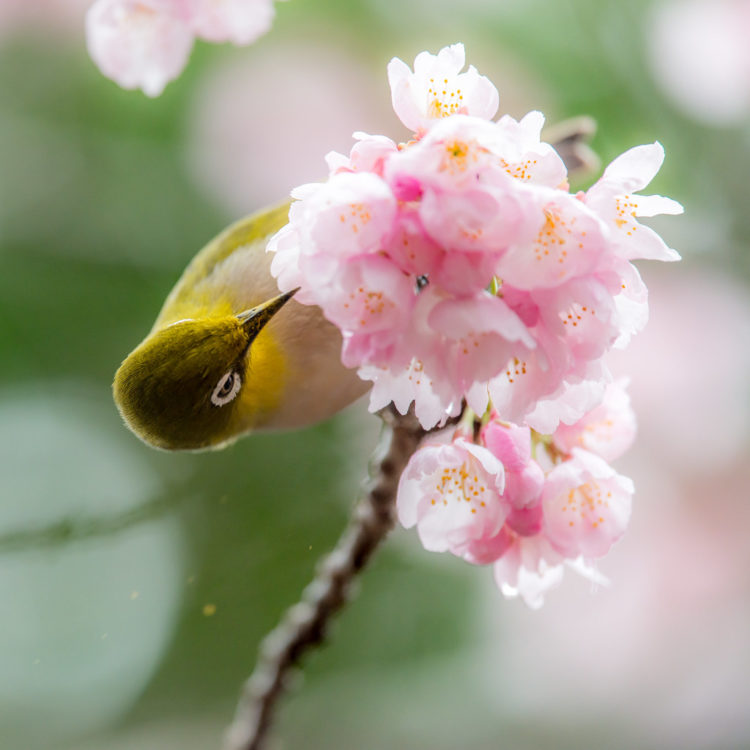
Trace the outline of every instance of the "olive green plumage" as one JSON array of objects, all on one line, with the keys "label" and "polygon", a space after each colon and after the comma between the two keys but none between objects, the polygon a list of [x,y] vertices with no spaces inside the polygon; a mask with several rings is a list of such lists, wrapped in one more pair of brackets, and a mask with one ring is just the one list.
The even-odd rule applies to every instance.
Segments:
[{"label": "olive green plumage", "polygon": [[301,305],[279,292],[269,270],[271,257],[264,251],[268,238],[286,223],[289,208],[287,203],[236,222],[202,249],[193,259],[168,297],[149,335],[125,360],[114,377],[114,398],[126,423],[141,439],[157,447],[170,450],[195,450],[218,447],[251,430],[297,427],[323,420],[362,394],[368,386],[340,363],[340,332],[323,318],[319,308]]}]

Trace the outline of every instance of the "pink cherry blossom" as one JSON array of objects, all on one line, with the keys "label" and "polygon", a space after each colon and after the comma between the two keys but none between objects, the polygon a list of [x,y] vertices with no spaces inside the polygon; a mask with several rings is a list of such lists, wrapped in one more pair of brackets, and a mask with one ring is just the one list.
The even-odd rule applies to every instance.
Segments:
[{"label": "pink cherry blossom", "polygon": [[365,361],[377,360],[386,356],[395,364],[396,354],[393,350],[397,346],[402,329],[415,302],[415,296],[409,279],[388,259],[379,255],[367,255],[343,266],[328,288],[332,292],[323,307],[326,317],[342,329],[347,331],[342,351],[342,360],[345,365],[354,367]]},{"label": "pink cherry blossom", "polygon": [[251,43],[270,29],[275,15],[273,0],[187,0],[190,10],[192,28],[196,36],[211,42],[231,42],[237,45],[246,45]]},{"label": "pink cherry blossom", "polygon": [[502,166],[509,175],[519,180],[552,188],[567,189],[567,170],[561,157],[550,144],[541,140],[541,132],[545,122],[545,117],[540,111],[530,111],[519,122],[507,114],[502,116],[497,123],[495,134],[495,150],[501,154]]},{"label": "pink cherry blossom", "polygon": [[434,120],[456,114],[469,114],[486,119],[491,119],[497,111],[499,99],[497,90],[492,83],[471,65],[466,73],[460,73],[465,64],[465,53],[463,43],[443,48],[436,56],[426,52],[419,53],[414,62],[414,72],[398,58],[392,59],[388,66],[388,77],[391,88],[393,107],[397,115],[406,126],[415,132],[427,130]]},{"label": "pink cherry blossom", "polygon": [[[518,121],[506,116],[494,124],[481,109],[459,109],[438,119],[408,144],[395,145],[389,138],[358,133],[349,156],[332,153],[327,158],[331,175],[327,183],[307,187],[292,194],[299,199],[290,211],[290,223],[268,245],[277,255],[271,267],[284,291],[300,286],[299,302],[318,305],[342,329],[345,364],[358,367],[362,378],[374,381],[371,408],[383,407],[390,389],[393,401],[404,412],[413,401],[426,429],[455,415],[464,399],[478,415],[492,405],[503,419],[555,429],[561,420],[573,424],[597,404],[609,374],[601,358],[614,346],[623,346],[647,319],[646,291],[631,257],[672,258],[675,255],[650,228],[635,225],[634,216],[678,211],[678,204],[658,196],[633,196],[649,183],[664,158],[659,144],[632,149],[614,161],[587,194],[570,195],[561,157],[539,138],[544,118],[535,111]],[[347,313],[363,309],[354,299],[380,300],[392,314],[379,320],[394,318],[396,307],[403,313],[390,333],[346,315],[339,294],[351,295]],[[421,58],[415,74],[402,77],[403,67],[390,65],[394,90],[413,85],[430,59],[430,65],[464,65],[455,47]],[[359,255],[378,255],[379,282],[368,286],[375,276],[346,267],[360,262]],[[629,208],[629,220],[619,218]]]},{"label": "pink cherry blossom", "polygon": [[389,138],[379,135],[370,135],[363,132],[357,131],[352,134],[355,142],[348,157],[334,151],[328,153],[325,158],[330,170],[331,175],[343,171],[350,171],[354,172],[361,171],[374,173],[382,177],[384,164],[389,157],[398,150],[397,144]]},{"label": "pink cherry blossom", "polygon": [[[282,291],[300,287],[296,300],[317,306],[342,331],[342,361],[372,383],[370,409],[375,411],[393,403],[401,414],[412,408],[425,430],[444,425],[449,417],[462,417],[451,438],[447,430],[416,451],[400,481],[397,503],[401,524],[416,527],[425,549],[450,552],[475,565],[493,565],[495,579],[503,592],[538,607],[546,590],[560,580],[565,566],[601,582],[590,561],[605,554],[626,530],[633,486],[604,461],[619,456],[634,438],[635,421],[621,386],[612,384],[606,358],[611,349],[625,346],[647,321],[647,291],[632,259],[674,260],[679,256],[636,217],[681,211],[679,204],[660,196],[639,196],[661,166],[664,151],[658,143],[634,148],[613,161],[588,193],[570,194],[564,162],[541,138],[543,116],[535,111],[518,121],[506,116],[493,123],[492,88],[472,69],[462,75],[463,47],[418,56],[413,74],[401,61],[392,61],[388,71],[397,115],[416,131],[414,140],[397,145],[387,137],[357,133],[350,154],[329,153],[329,181],[295,189],[288,224],[269,242],[273,270]],[[446,95],[465,96],[456,106],[436,95],[429,79],[442,74]]]},{"label": "pink cherry blossom", "polygon": [[433,426],[444,423],[447,418],[458,416],[462,409],[462,402],[456,399],[447,382],[433,380],[429,371],[425,372],[425,363],[420,359],[415,357],[404,365],[392,366],[365,364],[359,368],[358,374],[362,379],[373,381],[370,397],[369,408],[371,412],[377,412],[392,402],[400,413],[406,414],[413,402],[416,417],[422,425]]},{"label": "pink cherry blossom", "polygon": [[398,516],[402,525],[408,528],[416,525],[419,536],[425,548],[431,551],[450,551],[460,556],[475,542],[494,537],[502,527],[507,511],[500,498],[504,485],[504,471],[501,462],[486,449],[459,438],[447,445],[426,445],[419,449],[410,460],[399,482],[398,497]]},{"label": "pink cherry blossom", "polygon": [[663,163],[664,150],[660,143],[656,143],[634,147],[616,158],[605,170],[601,178],[586,193],[583,200],[606,221],[613,230],[613,247],[616,253],[629,260],[641,258],[668,261],[679,260],[680,256],[676,251],[668,247],[655,231],[637,221],[638,216],[648,217],[660,214],[679,214],[683,212],[682,206],[674,200],[656,195],[647,196],[633,195],[649,184]]},{"label": "pink cherry blossom", "polygon": [[527,425],[541,434],[553,434],[560,424],[570,424],[574,423],[601,402],[611,375],[603,358],[587,363],[582,374],[568,374],[554,391],[539,398],[531,410],[526,412],[524,420]]},{"label": "pink cherry blossom", "polygon": [[632,495],[634,490],[631,480],[618,474],[602,459],[578,448],[574,448],[571,459],[557,465],[547,476],[542,498],[544,513],[544,531],[552,546],[566,557],[573,558],[580,556],[590,558],[603,556],[623,534],[630,516]]},{"label": "pink cherry blossom", "polygon": [[[598,359],[573,356],[566,338],[568,307],[561,309],[559,303],[550,313],[544,312],[551,320],[551,325],[547,325],[541,316],[540,310],[529,294],[515,295],[513,289],[504,289],[504,301],[527,323],[537,348],[526,352],[520,352],[510,359],[496,376],[488,380],[486,386],[477,383],[467,394],[467,402],[478,414],[484,410],[488,397],[502,419],[518,423],[527,423],[546,432],[553,431],[562,415],[574,422],[594,406],[603,389],[598,388],[598,382],[606,375]],[[605,348],[614,328],[605,327],[602,335],[610,333],[609,337],[599,340],[598,348]],[[595,328],[591,335],[602,333],[601,329]],[[526,309],[519,312],[518,304],[526,305]],[[592,343],[586,353],[595,353]],[[544,303],[548,301],[545,294],[540,301]],[[589,312],[587,305],[587,310],[579,310],[584,315]],[[536,413],[535,421],[530,419],[532,413]]]},{"label": "pink cherry blossom", "polygon": [[626,389],[626,381],[621,380],[608,384],[601,403],[573,425],[561,424],[553,434],[554,444],[565,453],[572,453],[573,447],[579,447],[597,455],[609,462],[618,458],[628,450],[634,441],[636,432],[636,421]]},{"label": "pink cherry blossom", "polygon": [[[505,469],[505,487],[503,496],[514,511],[529,511],[539,504],[544,483],[544,472],[538,463],[531,458],[531,433],[528,427],[493,420],[484,428],[482,439],[487,448],[502,462]],[[530,519],[538,517],[541,521],[541,514],[519,516],[518,524],[523,525],[523,529],[512,529],[518,533],[526,536],[539,532],[539,528],[531,528]],[[513,527],[513,519],[508,522]]]},{"label": "pink cherry blossom", "polygon": [[297,297],[299,301],[319,304],[325,309],[325,299],[334,299],[337,292],[324,286],[335,277],[341,263],[360,254],[379,251],[391,231],[396,212],[396,201],[388,187],[379,177],[369,172],[344,172],[333,175],[328,182],[306,185],[292,194],[299,199],[290,209],[290,222],[269,242],[268,251],[277,253],[271,266],[272,273],[278,277],[281,289],[286,292],[302,284],[303,288]]},{"label": "pink cherry blossom", "polygon": [[466,392],[477,380],[485,381],[505,366],[508,359],[520,351],[526,351],[534,347],[534,341],[520,320],[500,298],[484,292],[471,298],[442,300],[431,309],[428,319],[429,327],[442,335],[444,371],[449,372],[456,392]]},{"label": "pink cherry blossom", "polygon": [[[389,368],[362,367],[359,376],[376,381],[372,396],[371,408],[375,410],[383,407],[384,380],[393,394],[393,402],[405,413],[411,400],[415,400],[418,417],[423,425],[431,427],[444,422],[448,416],[455,416],[461,404],[461,394],[478,379],[489,375],[501,367],[513,352],[527,351],[534,343],[520,320],[501,300],[484,291],[471,298],[459,299],[443,296],[429,286],[416,296],[412,319],[406,329],[401,326],[401,341],[388,351]],[[409,306],[405,303],[400,308],[404,312]],[[374,363],[379,358],[373,357],[370,361]],[[348,354],[346,342],[343,349]]]},{"label": "pink cherry blossom", "polygon": [[501,252],[511,244],[531,241],[537,234],[540,210],[518,187],[503,156],[506,139],[501,137],[500,126],[475,117],[456,115],[440,121],[424,137],[401,151],[387,162],[385,176],[390,184],[418,186],[419,190],[412,189],[413,198],[420,198],[419,209],[425,231],[449,250]]},{"label": "pink cherry blossom", "polygon": [[507,176],[505,165],[501,162],[503,141],[498,139],[499,125],[477,117],[460,114],[439,120],[422,138],[411,142],[401,149],[398,158],[389,162],[386,178],[392,182],[400,175],[407,175],[418,180],[420,185],[437,190],[459,190],[473,188],[479,182],[486,183],[493,173]]},{"label": "pink cherry blossom", "polygon": [[493,563],[494,580],[505,597],[512,598],[519,595],[530,608],[537,609],[543,605],[545,593],[560,583],[564,574],[563,557],[553,549],[543,536],[529,537],[520,537],[514,534],[510,539],[503,555]]},{"label": "pink cherry blossom", "polygon": [[161,94],[167,82],[177,77],[185,65],[192,49],[194,38],[187,13],[179,0],[96,0],[87,13],[86,20],[87,43],[90,55],[104,74],[126,89],[140,88],[149,96],[155,97]]},{"label": "pink cherry blossom", "polygon": [[619,336],[620,322],[612,295],[605,283],[594,275],[588,275],[575,278],[551,289],[535,290],[531,297],[540,309],[540,320],[536,328],[540,331],[544,330],[561,344],[567,359],[573,365],[598,359],[612,346]]},{"label": "pink cherry blossom", "polygon": [[564,558],[550,544],[544,536],[524,537],[513,535],[503,555],[493,563],[494,580],[506,598],[520,597],[529,608],[538,610],[543,604],[546,593],[562,581],[566,568],[570,569],[597,585],[608,585],[609,581],[596,568],[581,557],[570,559]]},{"label": "pink cherry blossom", "polygon": [[91,57],[104,74],[126,89],[140,88],[149,96],[159,96],[168,82],[179,75],[187,62],[196,36],[215,42],[228,41],[241,45],[250,43],[269,29],[274,15],[273,0],[95,0],[86,17],[87,44]]},{"label": "pink cherry blossom", "polygon": [[536,289],[558,286],[568,280],[591,273],[597,265],[601,257],[608,249],[606,228],[599,216],[569,193],[561,190],[531,186],[524,191],[527,204],[537,206],[533,240],[512,243],[498,263],[497,272],[504,282],[519,289]]}]

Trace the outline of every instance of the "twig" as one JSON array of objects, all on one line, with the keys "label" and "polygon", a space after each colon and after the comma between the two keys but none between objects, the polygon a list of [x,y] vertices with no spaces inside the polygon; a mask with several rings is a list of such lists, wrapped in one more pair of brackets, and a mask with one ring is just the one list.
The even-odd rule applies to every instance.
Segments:
[{"label": "twig", "polygon": [[356,507],[349,525],[333,551],[321,562],[316,576],[304,591],[301,600],[287,611],[281,622],[263,641],[255,670],[244,686],[234,720],[225,735],[224,750],[261,750],[271,724],[276,703],[288,686],[291,675],[305,653],[324,641],[329,620],[348,602],[354,580],[394,525],[396,491],[401,474],[425,433],[412,415],[402,416],[391,410],[381,413],[385,423],[382,436],[371,461],[370,478],[365,487],[365,493]]},{"label": "twig", "polygon": [[551,143],[563,160],[569,173],[592,173],[598,170],[600,166],[600,159],[588,144],[596,131],[596,122],[589,116],[579,116],[548,126],[544,131],[543,136],[545,140]]},{"label": "twig", "polygon": [[133,526],[166,516],[171,511],[181,502],[180,493],[173,492],[119,513],[91,517],[80,515],[68,517],[45,526],[0,533],[0,555],[29,549],[54,547],[95,537],[114,535]]}]

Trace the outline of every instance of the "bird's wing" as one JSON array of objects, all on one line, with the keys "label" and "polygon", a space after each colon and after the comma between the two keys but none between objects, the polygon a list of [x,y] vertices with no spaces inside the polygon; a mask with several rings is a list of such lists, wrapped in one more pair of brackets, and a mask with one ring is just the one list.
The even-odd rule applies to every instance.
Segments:
[{"label": "bird's wing", "polygon": [[181,319],[216,314],[236,313],[274,295],[278,291],[268,269],[269,261],[265,257],[265,247],[269,238],[287,223],[290,202],[286,202],[255,213],[232,224],[203,247],[194,257],[167,298],[155,322],[153,331]]}]

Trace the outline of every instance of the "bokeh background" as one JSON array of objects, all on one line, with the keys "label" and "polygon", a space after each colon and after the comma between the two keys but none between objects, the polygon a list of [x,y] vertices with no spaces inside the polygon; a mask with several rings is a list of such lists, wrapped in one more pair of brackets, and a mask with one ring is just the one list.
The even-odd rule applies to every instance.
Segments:
[{"label": "bokeh background", "polygon": [[745,748],[750,746],[750,296],[748,177],[750,165],[750,18],[745,1],[651,3],[644,0],[294,0],[280,4],[273,31],[249,49],[198,44],[186,72],[156,100],[122,90],[99,74],[87,56],[82,32],[86,0],[0,0],[0,747],[4,750],[194,750],[216,747],[262,636],[296,597],[345,523],[379,427],[362,402],[323,426],[295,433],[252,437],[223,452],[173,456],[149,450],[124,429],[111,401],[110,382],[117,365],[149,328],[167,292],[196,250],[231,221],[287,194],[294,185],[323,177],[327,150],[349,151],[352,130],[407,136],[391,110],[384,66],[393,55],[410,62],[419,51],[463,40],[469,60],[496,83],[503,111],[519,116],[536,107],[552,122],[580,114],[592,115],[600,126],[592,145],[605,163],[630,146],[660,139],[669,156],[652,189],[684,202],[686,216],[652,222],[685,257],[679,265],[640,264],[651,291],[652,321],[626,352],[612,359],[617,372],[628,373],[641,428],[638,444],[617,468],[635,479],[637,492],[631,531],[600,566],[613,585],[596,590],[570,573],[539,612],[502,598],[487,571],[423,551],[414,534],[396,531],[365,577],[358,600],[337,620],[332,644],[308,660],[303,687],[284,704],[276,735],[288,749],[541,750],[567,748]]}]

